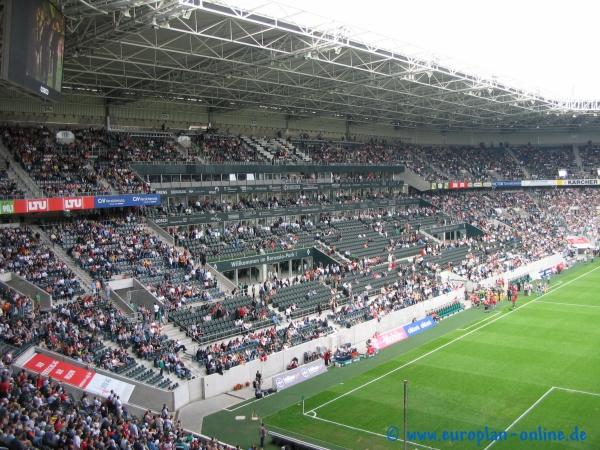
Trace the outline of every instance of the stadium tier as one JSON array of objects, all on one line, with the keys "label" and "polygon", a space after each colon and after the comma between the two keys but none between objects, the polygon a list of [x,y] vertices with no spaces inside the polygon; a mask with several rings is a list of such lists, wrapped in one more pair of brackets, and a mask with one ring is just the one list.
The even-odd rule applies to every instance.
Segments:
[{"label": "stadium tier", "polygon": [[[337,14],[311,21],[325,28],[307,27],[308,13],[267,1],[248,10],[228,1],[48,0],[2,0],[0,8],[0,314],[0,450],[395,450],[600,450],[599,272],[600,234],[600,102],[557,99],[443,63],[441,58],[404,54],[387,41],[337,23]],[[492,13],[480,22],[495,25]]]},{"label": "stadium tier", "polygon": [[[574,237],[589,243],[597,241],[596,208],[600,201],[596,187],[442,190],[418,192],[402,174],[406,167],[423,180],[553,179],[559,168],[580,176],[595,162],[593,145],[581,146],[577,164],[572,148],[496,147],[422,147],[400,144],[342,144],[208,135],[196,136],[185,152],[173,137],[75,129],[75,144],[57,144],[48,129],[9,128],[4,129],[4,144],[24,172],[6,163],[4,197],[27,195],[36,187],[47,197],[87,194],[158,194],[160,205],[129,209],[115,208],[48,213],[41,222],[29,215],[29,225],[13,223],[1,229],[2,259],[2,342],[7,366],[43,355],[85,365],[147,394],[127,403],[115,398],[91,401],[86,410],[102,404],[119,417],[128,403],[134,408],[159,410],[165,392],[174,394],[167,402],[172,409],[226,392],[238,384],[253,393],[240,369],[260,366],[284,357],[283,369],[308,364],[336,348],[354,344],[356,334],[400,324],[419,309],[438,322],[475,305],[456,292],[477,291],[502,274],[518,272],[548,258],[575,258]],[[23,381],[7,373],[5,377],[14,390]],[[222,377],[228,384],[213,392],[214,377]],[[47,293],[52,303],[41,303],[40,293]],[[264,377],[274,376],[277,370],[264,368]],[[242,175],[241,162],[252,163]],[[190,394],[202,385],[205,394]],[[142,426],[153,427],[143,414]],[[487,303],[486,293],[476,304]],[[53,439],[65,439],[59,431]]]}]

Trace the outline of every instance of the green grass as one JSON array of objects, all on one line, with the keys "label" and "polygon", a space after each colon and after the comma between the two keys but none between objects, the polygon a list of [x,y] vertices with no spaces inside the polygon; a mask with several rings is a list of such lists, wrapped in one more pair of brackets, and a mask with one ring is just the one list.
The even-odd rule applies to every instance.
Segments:
[{"label": "green grass", "polygon": [[[489,448],[498,450],[573,449],[600,449],[600,295],[600,267],[596,264],[576,267],[552,281],[552,291],[542,297],[520,301],[520,306],[512,312],[505,302],[496,316],[491,317],[478,310],[457,314],[469,320],[461,323],[461,319],[449,318],[427,334],[434,339],[415,337],[393,347],[406,349],[381,355],[367,362],[380,361],[336,382],[331,378],[319,384],[304,383],[299,391],[277,394],[281,400],[261,411],[269,428],[281,430],[332,449],[402,449],[402,442],[390,442],[386,437],[388,427],[396,426],[402,434],[402,380],[409,380],[408,431],[475,431],[487,428],[497,431],[508,430],[506,441],[498,441]],[[537,430],[572,432],[576,426],[587,434],[584,441],[543,442],[520,441],[520,433]],[[468,441],[442,442],[423,439],[422,444],[439,449],[484,449],[491,443]],[[300,392],[307,396],[303,410],[298,398]],[[349,368],[331,370],[338,375]],[[409,449],[424,448],[413,443]],[[446,322],[457,327],[448,330]],[[313,390],[323,388],[314,396]],[[581,392],[568,391],[561,388],[573,389]]]}]

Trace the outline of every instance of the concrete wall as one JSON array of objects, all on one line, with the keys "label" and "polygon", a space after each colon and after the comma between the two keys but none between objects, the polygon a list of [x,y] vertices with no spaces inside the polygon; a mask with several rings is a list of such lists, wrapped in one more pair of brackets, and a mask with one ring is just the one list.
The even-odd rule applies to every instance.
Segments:
[{"label": "concrete wall", "polygon": [[[132,394],[130,398],[129,403],[137,405],[142,408],[160,411],[163,404],[167,404],[170,410],[178,408],[189,402],[190,395],[187,385],[182,385],[175,391],[169,391],[161,389],[127,378],[115,373],[103,370],[93,366],[92,367],[65,356],[41,347],[35,347],[34,351],[48,356],[59,361],[64,361],[76,366],[93,370],[98,373],[131,384],[135,386]],[[25,362],[28,358],[23,354],[16,362]],[[27,353],[30,357],[33,353]]]},{"label": "concrete wall", "polygon": [[[265,380],[274,375],[285,370],[292,358],[296,357],[302,361],[304,352],[312,352],[318,347],[334,348],[349,343],[363,350],[367,340],[373,337],[376,332],[381,333],[410,323],[415,319],[424,318],[430,311],[457,300],[463,302],[465,289],[462,288],[452,292],[391,313],[383,317],[380,321],[372,320],[358,324],[351,328],[341,329],[332,335],[314,340],[292,348],[270,355],[265,362],[255,360],[243,365],[232,368],[223,375],[215,374],[203,377],[204,395],[207,398],[232,390],[236,384],[253,380],[257,370],[261,371]],[[562,254],[554,254],[511,271],[485,280],[478,284],[485,286],[491,286],[495,284],[497,278],[502,277],[507,280],[518,278],[526,274],[536,274],[541,270],[555,266],[564,261]]]},{"label": "concrete wall", "polygon": [[[134,398],[133,393],[130,401],[126,403],[130,413],[140,418],[148,409],[159,413],[163,406],[157,401],[151,403],[155,406],[150,407],[148,402],[138,403],[134,400],[139,400],[142,395],[152,396],[154,393],[141,389],[142,393]],[[30,347],[29,349],[17,358],[13,364],[13,371],[19,371],[25,363],[37,352],[46,354],[58,360],[63,360],[80,367],[84,367],[83,365],[56,353],[34,347]],[[200,381],[196,380],[195,386],[190,389],[178,389],[172,393],[174,401],[173,404],[175,408],[179,408],[193,400],[197,400],[201,395],[200,389],[201,385]],[[68,393],[74,396],[75,399],[80,399],[85,390],[63,383],[63,386]],[[106,374],[111,377],[122,379],[116,376],[112,373]],[[129,379],[123,380],[134,385]],[[99,370],[95,370],[99,373],[106,373]],[[173,410],[168,402],[169,410]],[[137,384],[134,393],[138,387]]]},{"label": "concrete wall", "polygon": [[9,289],[35,300],[39,298],[40,311],[50,311],[52,308],[52,296],[42,289],[31,283],[24,278],[17,275],[14,273],[10,272],[0,274],[0,284]]},{"label": "concrete wall", "polygon": [[[201,103],[180,103],[143,100],[129,103],[107,104],[112,128],[146,128],[159,129],[163,125],[175,129],[187,129],[191,126],[203,126],[209,123],[224,132],[261,136],[276,136],[278,132],[293,137],[306,133],[313,137],[320,135],[324,138],[339,139],[346,134],[346,122],[344,117],[289,117],[276,110],[265,110],[225,109],[211,111]],[[361,141],[383,137],[389,140],[401,140],[418,144],[447,145],[478,145],[481,141],[487,145],[507,142],[514,145],[531,143],[535,145],[546,145],[570,143],[600,142],[600,130],[579,130],[575,132],[556,132],[533,129],[523,132],[488,132],[460,131],[443,133],[435,130],[419,129],[396,129],[387,122],[357,123],[350,122],[349,135]],[[10,122],[57,125],[62,124],[88,126],[104,126],[107,105],[101,97],[65,94],[61,103],[50,103],[30,97],[24,97],[10,91],[5,91],[0,94],[0,122]]]},{"label": "concrete wall", "polygon": [[497,280],[501,277],[508,281],[510,281],[524,276],[529,275],[534,279],[539,278],[539,272],[549,268],[553,268],[560,264],[565,262],[564,257],[559,253],[551,255],[540,260],[522,266],[512,271],[505,272],[504,274],[493,276],[477,284],[483,287],[488,287],[495,286]]},{"label": "concrete wall", "polygon": [[368,339],[372,338],[375,333],[382,333],[410,323],[414,320],[422,319],[433,310],[455,301],[462,301],[464,298],[464,287],[450,293],[427,300],[407,308],[396,311],[381,318],[380,321],[373,320],[361,323],[351,328],[343,329],[338,332],[335,336],[337,340],[336,347],[349,343],[360,348],[365,347]]},{"label": "concrete wall", "polygon": [[125,314],[129,316],[133,316],[135,312],[133,308],[129,305],[125,299],[124,299],[111,288],[110,295],[110,300],[116,304]]},{"label": "concrete wall", "polygon": [[227,371],[223,375],[213,374],[203,378],[205,399],[226,392],[231,391],[236,384],[250,382],[254,379],[257,369],[261,372],[268,385],[267,379],[285,370],[287,366],[295,356],[302,362],[305,352],[311,352],[320,347],[333,349],[346,343],[358,346],[360,350],[364,350],[365,343],[377,332],[383,332],[412,322],[412,320],[422,318],[430,311],[458,299],[462,300],[464,296],[464,289],[460,289],[451,293],[434,298],[401,310],[395,311],[383,317],[381,321],[371,320],[357,325],[349,329],[342,329],[336,333],[269,355],[268,359],[263,362],[255,360],[243,365],[237,366]]},{"label": "concrete wall", "polygon": [[152,219],[148,218],[143,218],[146,224],[152,231],[160,236],[162,240],[167,242],[169,245],[174,246],[175,244],[173,236],[164,229],[155,223]]}]

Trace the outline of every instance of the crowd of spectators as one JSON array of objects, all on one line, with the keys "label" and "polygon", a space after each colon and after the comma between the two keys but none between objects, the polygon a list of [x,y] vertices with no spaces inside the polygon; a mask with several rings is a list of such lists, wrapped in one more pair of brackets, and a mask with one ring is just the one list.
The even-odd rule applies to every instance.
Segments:
[{"label": "crowd of spectators", "polygon": [[555,189],[539,191],[517,191],[449,192],[437,194],[428,198],[431,202],[456,218],[471,224],[483,230],[485,234],[478,238],[463,239],[463,243],[468,246],[469,252],[463,262],[453,269],[456,273],[473,281],[477,281],[499,272],[514,269],[520,265],[563,250],[566,244],[565,237],[571,233],[584,233],[594,228],[595,212],[588,202],[593,201],[597,195],[596,191],[588,189],[564,190]]},{"label": "crowd of spectators", "polygon": [[27,345],[35,342],[39,337],[36,326],[36,320],[39,313],[38,306],[33,299],[8,288],[0,287],[0,332],[1,340],[16,349],[19,349]]},{"label": "crowd of spectators", "polygon": [[581,160],[582,170],[583,168],[582,178],[598,178],[598,169],[600,169],[600,145],[592,143],[591,140],[584,145],[578,146],[579,153]]},{"label": "crowd of spectators", "polygon": [[152,190],[151,186],[143,180],[134,172],[126,166],[122,166],[120,162],[112,162],[108,163],[98,163],[98,174],[105,179],[116,192],[121,193],[150,193]]},{"label": "crowd of spectators", "polygon": [[[338,217],[324,214],[316,224],[307,219],[291,222],[281,219],[267,226],[232,223],[225,225],[198,225],[171,230],[178,246],[168,245],[147,229],[140,219],[132,215],[65,221],[47,229],[52,241],[61,246],[96,280],[128,275],[139,277],[171,313],[183,311],[197,301],[200,320],[188,328],[191,338],[203,337],[203,324],[231,317],[237,336],[196,349],[195,357],[211,375],[255,359],[265,360],[273,353],[333,332],[332,323],[347,327],[366,320],[377,320],[391,312],[453,290],[462,283],[442,276],[445,271],[474,283],[564,249],[569,235],[599,238],[596,205],[600,204],[600,190],[589,188],[539,190],[440,192],[422,197],[432,206],[411,205],[391,211],[360,212]],[[135,323],[101,295],[85,295],[74,273],[30,227],[0,228],[0,271],[17,273],[61,301],[52,311],[40,313],[38,301],[10,289],[0,289],[0,332],[2,341],[18,350],[33,342],[81,362],[116,372],[136,364],[136,358],[151,361],[155,368],[188,380],[193,374],[181,356],[186,347],[163,334],[163,319],[154,312],[140,306]],[[87,448],[172,448],[175,443],[184,443],[190,448],[213,450],[219,445],[204,442],[186,433],[170,418],[148,414],[136,421],[114,398],[73,400],[55,383],[21,374],[12,376],[1,366],[2,385],[9,389],[0,389],[0,441],[12,448],[31,446]],[[76,143],[64,147],[55,143],[48,129],[4,129],[2,138],[17,160],[48,194],[61,195],[107,191],[100,177],[120,192],[148,192],[150,187],[126,166],[133,161],[182,161],[186,159],[171,141],[161,138],[151,139],[108,135],[91,130],[76,131]],[[320,142],[304,148],[313,160],[331,163],[350,161],[363,164],[404,163],[429,180],[441,177],[476,180],[523,177],[526,170],[535,178],[555,178],[557,166],[575,171],[572,147],[546,149],[547,155],[535,148],[427,148],[382,142],[349,145]],[[381,251],[348,261],[341,255],[340,263],[303,269],[303,273],[287,280],[272,274],[267,281],[244,292],[246,304],[219,291],[205,260],[292,249],[314,244],[316,239],[326,244],[333,255],[347,240],[368,247],[382,242]],[[209,213],[250,209],[300,208],[320,204],[345,204],[397,197],[389,193],[375,190],[358,195],[341,192],[288,196],[242,196],[235,201],[199,200],[173,207],[178,214]],[[301,309],[293,302],[277,313],[271,302],[288,288],[306,284],[325,286],[330,292],[328,312],[318,303],[313,317],[296,318]],[[208,135],[196,142],[205,161],[253,161],[257,156],[239,139]],[[419,224],[465,223],[478,227],[484,234],[440,243],[423,237]],[[600,158],[591,143],[580,152],[584,167],[595,165]],[[419,247],[419,253],[398,262],[393,253],[408,247]],[[0,196],[13,194],[14,188],[0,171]],[[440,263],[442,256],[463,249],[458,259]],[[3,364],[11,362],[12,354],[4,354]]]},{"label": "crowd of spectators", "polygon": [[225,198],[221,199],[205,198],[190,199],[187,204],[180,202],[174,205],[157,207],[147,212],[151,217],[155,217],[202,214],[211,214],[219,212],[226,212],[252,210],[299,209],[310,206],[325,205],[341,205],[360,204],[365,201],[391,200],[399,197],[390,191],[373,189],[360,193],[354,192],[336,191],[331,193],[323,192],[306,193],[302,191],[295,195],[279,195],[255,194],[247,196],[241,196],[235,200]]},{"label": "crowd of spectators", "polygon": [[578,173],[579,169],[576,163],[572,145],[545,147],[538,147],[528,145],[514,148],[513,151],[520,162],[526,169],[532,179],[553,179],[558,178],[558,169],[566,169],[568,174],[572,175]]},{"label": "crowd of spectators", "polygon": [[[47,195],[59,196],[106,193],[110,191],[134,193],[150,192],[152,187],[128,167],[133,162],[209,162],[213,163],[266,161],[243,136],[231,136],[208,133],[192,136],[192,149],[179,148],[172,136],[144,136],[106,131],[101,129],[80,129],[72,130],[76,138],[74,143],[65,145],[58,144],[51,130],[44,128],[13,128],[2,128],[2,139],[15,158]],[[506,144],[490,147],[481,144],[477,146],[425,146],[382,139],[362,143],[354,142],[317,140],[299,141],[293,144],[313,162],[327,164],[395,164],[404,165],[429,181],[467,180],[472,181],[487,181],[495,179],[520,179],[529,176],[534,179],[552,179],[557,177],[559,169],[566,169],[570,177],[579,176],[595,176],[600,162],[600,153],[595,145],[590,142],[579,146],[582,168],[578,166],[572,146],[510,146]],[[12,195],[15,187],[9,180],[3,188],[0,182],[0,195]]]},{"label": "crowd of spectators", "polygon": [[110,133],[107,137],[108,143],[107,147],[99,154],[99,160],[109,162],[115,163],[122,166],[129,162],[143,162],[164,161],[168,162],[185,161],[186,157],[177,147],[173,138],[164,136],[158,137],[145,137],[122,133]]},{"label": "crowd of spectators", "polygon": [[53,240],[67,249],[68,253],[95,279],[107,280],[117,276],[135,276],[162,300],[166,300],[168,309],[176,308],[193,301],[208,300],[217,295],[213,290],[217,286],[209,271],[202,267],[202,263],[195,260],[189,250],[176,248],[160,240],[158,236],[146,229],[142,219],[132,215],[121,217],[114,217],[99,221],[91,220],[77,220],[52,227],[49,232]]},{"label": "crowd of spectators", "polygon": [[78,399],[69,394],[59,382],[42,377],[28,374],[23,371],[13,374],[5,363],[0,363],[0,444],[10,449],[28,449],[32,448],[61,449],[158,450],[179,448],[189,450],[224,450],[230,448],[213,439],[203,439],[184,430],[180,422],[165,408],[159,415],[148,411],[141,417],[137,418],[130,414],[127,406],[123,404],[117,395],[111,392],[107,398],[95,397],[85,394]]},{"label": "crowd of spectators", "polygon": [[21,197],[25,194],[18,186],[16,182],[8,176],[8,173],[6,169],[0,169],[0,198],[10,198]]},{"label": "crowd of spectators", "polygon": [[307,317],[300,320],[292,321],[281,327],[274,326],[260,331],[247,333],[226,342],[216,343],[203,348],[199,347],[195,356],[196,360],[206,367],[207,374],[219,373],[223,375],[224,371],[241,364],[257,359],[265,361],[270,354],[331,333],[333,329],[325,318],[315,318],[311,319]]},{"label": "crowd of spectators", "polygon": [[445,147],[424,147],[419,150],[419,156],[431,165],[433,170],[437,170],[439,178],[431,181],[457,180],[485,181],[495,179],[523,179],[524,175],[520,165],[509,153],[509,149],[502,147],[496,147],[488,148],[483,146],[477,147],[451,146]]},{"label": "crowd of spectators", "polygon": [[214,134],[205,134],[194,137],[193,141],[199,148],[200,159],[209,162],[216,163],[239,162],[245,162],[256,161],[258,157],[256,152],[250,145],[245,145],[239,137],[222,136]]},{"label": "crowd of spectators", "polygon": [[210,261],[225,258],[229,259],[248,254],[261,254],[283,250],[290,250],[304,246],[312,245],[314,241],[310,233],[315,227],[309,219],[296,222],[286,222],[281,219],[270,226],[254,226],[241,223],[235,223],[221,227],[217,227],[210,224],[195,225],[188,228],[183,227],[171,230],[176,242],[188,248],[196,257]]},{"label": "crowd of spectators", "polygon": [[0,229],[0,272],[12,272],[28,280],[50,294],[55,300],[68,299],[83,292],[78,280],[75,275],[69,268],[65,262],[60,260],[50,248],[42,242],[39,234],[26,227],[5,227]]},{"label": "crowd of spectators", "polygon": [[101,181],[94,168],[92,157],[93,153],[104,144],[104,133],[100,130],[74,130],[76,140],[71,144],[58,144],[49,130],[44,128],[8,128],[3,130],[3,142],[14,157],[42,190],[49,196],[61,196],[108,193],[108,189]]}]

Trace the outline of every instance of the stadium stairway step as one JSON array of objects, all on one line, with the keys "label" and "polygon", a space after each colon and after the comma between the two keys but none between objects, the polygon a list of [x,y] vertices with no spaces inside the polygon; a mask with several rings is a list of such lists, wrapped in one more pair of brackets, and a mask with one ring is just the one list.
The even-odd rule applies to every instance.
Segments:
[{"label": "stadium stairway step", "polygon": [[187,159],[189,154],[190,150],[194,150],[191,147],[187,149],[180,143],[175,140],[173,143],[175,149],[183,159]]},{"label": "stadium stairway step", "polygon": [[423,165],[428,166],[435,172],[437,173],[446,179],[450,180],[454,178],[449,174],[431,161],[432,160],[427,160],[423,159],[423,157],[417,153],[416,155],[415,153],[416,158],[420,160]]},{"label": "stadium stairway step", "polygon": [[401,175],[401,179],[407,184],[421,191],[425,191],[430,189],[431,183],[421,176],[409,168],[405,167],[404,171]]},{"label": "stadium stairway step", "polygon": [[[198,365],[192,362],[193,357],[195,354],[199,344],[185,334],[185,331],[181,331],[178,326],[176,326],[170,322],[162,326],[162,331],[169,339],[178,340],[186,347],[186,352],[180,352],[179,354],[182,359],[195,375],[202,374],[198,369]],[[188,360],[191,364],[187,364]]]},{"label": "stadium stairway step", "polygon": [[150,226],[146,223],[145,223],[143,228],[145,232],[146,232],[157,237],[160,241],[170,246],[174,247],[179,251],[184,251],[183,247],[177,246],[174,245],[172,240],[170,240],[164,235],[163,235],[155,230]]},{"label": "stadium stairway step", "polygon": [[[229,294],[238,287],[235,284],[215,269],[209,264],[207,264],[206,267],[212,274],[215,280],[217,280],[220,291],[221,290],[227,294]],[[168,240],[162,235],[146,224],[144,227],[147,232],[156,236],[163,242],[169,245],[182,252],[186,250],[184,247],[175,245],[173,242]]]},{"label": "stadium stairway step", "polygon": [[573,153],[575,161],[576,164],[580,173],[584,172],[583,164],[580,153],[579,148],[577,145],[573,144]]},{"label": "stadium stairway step", "polygon": [[10,166],[9,173],[11,174],[11,178],[16,181],[20,189],[29,196],[34,197],[43,197],[43,192],[29,175],[13,157],[9,150],[0,142],[0,157],[10,162]]},{"label": "stadium stairway step", "polygon": [[525,176],[526,179],[531,179],[531,175],[530,173],[525,166],[521,162],[510,147],[507,148],[507,153],[517,164],[523,172]]},{"label": "stadium stairway step", "polygon": [[187,346],[185,340],[189,340],[191,344],[191,339],[186,336],[184,331],[181,331],[179,327],[170,322],[169,322],[163,326],[162,330],[165,335],[172,339],[178,339],[182,341]]},{"label": "stadium stairway step", "polygon": [[[139,358],[130,351],[128,351],[130,355],[134,358],[135,363],[139,365],[144,367],[145,370],[150,369],[155,370],[156,374],[160,373],[160,369],[154,367],[154,365],[152,361],[147,360]],[[174,374],[168,374],[166,370],[163,377],[168,378],[173,384],[179,382],[180,386],[182,384],[182,380],[181,380]],[[105,347],[112,349],[116,349],[120,347],[115,343],[107,339],[101,338],[101,340]]]},{"label": "stadium stairway step", "polygon": [[36,225],[31,227],[35,232],[39,233],[41,239],[48,247],[52,249],[59,259],[63,261],[73,272],[80,282],[83,289],[86,293],[91,294],[91,288],[92,280],[91,276],[72,259],[60,245],[53,244],[47,233],[40,227]]},{"label": "stadium stairway step", "polygon": [[98,181],[99,184],[103,187],[109,190],[109,191],[111,195],[115,195],[119,193],[105,178],[99,178]]},{"label": "stadium stairway step", "polygon": [[[434,242],[438,243],[442,243],[442,241],[436,238],[432,235],[422,229],[420,231],[421,235],[422,234],[433,241]],[[413,258],[412,256],[410,257],[404,258],[409,260]]]}]

